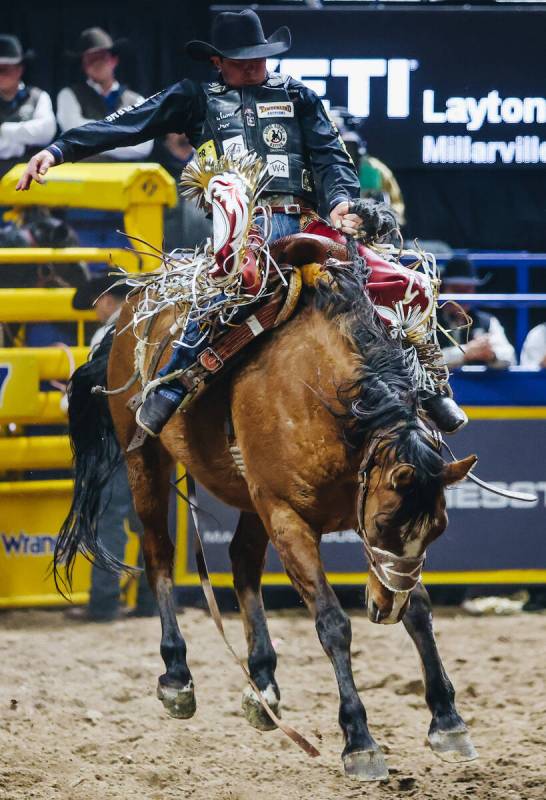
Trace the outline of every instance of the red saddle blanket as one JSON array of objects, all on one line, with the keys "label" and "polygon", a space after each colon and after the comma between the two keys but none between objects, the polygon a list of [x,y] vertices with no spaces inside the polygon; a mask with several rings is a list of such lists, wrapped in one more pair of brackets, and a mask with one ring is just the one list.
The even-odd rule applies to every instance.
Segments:
[{"label": "red saddle blanket", "polygon": [[[398,302],[409,308],[417,306],[424,312],[428,309],[433,299],[430,283],[425,275],[400,264],[387,261],[371,249],[359,243],[358,248],[359,253],[364,257],[366,264],[371,270],[367,283],[367,288],[374,304],[377,308],[378,312],[387,323],[392,324],[392,316],[388,313]],[[342,245],[346,245],[346,239],[344,235],[321,220],[313,220],[303,228],[302,233],[320,236],[330,239]]]}]

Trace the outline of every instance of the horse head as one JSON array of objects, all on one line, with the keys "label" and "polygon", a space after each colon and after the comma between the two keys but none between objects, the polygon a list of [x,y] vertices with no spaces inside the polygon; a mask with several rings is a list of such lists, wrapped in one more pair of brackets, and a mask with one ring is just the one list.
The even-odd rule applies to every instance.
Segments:
[{"label": "horse head", "polygon": [[252,227],[256,212],[261,209],[257,204],[257,198],[270,178],[268,172],[261,159],[254,154],[247,153],[240,156],[225,155],[216,160],[195,158],[183,171],[180,183],[183,195],[196,201],[199,206],[212,213],[213,233],[211,248],[215,264],[210,271],[210,276],[215,279],[232,278],[250,271],[255,271],[256,251],[264,242],[257,230]]},{"label": "horse head", "polygon": [[446,463],[439,453],[441,442],[419,420],[417,424],[378,434],[369,445],[360,469],[358,510],[359,526],[370,568],[366,594],[367,612],[371,622],[387,624],[399,622],[405,613],[411,592],[420,579],[427,547],[444,532],[448,522],[444,489],[464,479],[477,461],[477,457],[472,455],[462,460]]}]

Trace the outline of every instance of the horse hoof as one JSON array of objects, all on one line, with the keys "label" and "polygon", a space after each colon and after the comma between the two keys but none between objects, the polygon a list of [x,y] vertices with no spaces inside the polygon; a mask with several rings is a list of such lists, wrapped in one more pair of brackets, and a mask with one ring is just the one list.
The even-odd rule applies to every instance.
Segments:
[{"label": "horse hoof", "polygon": [[[242,699],[242,706],[245,718],[255,728],[262,731],[274,730],[277,726],[269,716],[261,704],[256,694],[252,688],[249,686],[244,689]],[[265,699],[274,713],[280,718],[280,702],[272,685],[270,684],[262,693],[263,698]]]},{"label": "horse hoof", "polygon": [[181,688],[174,686],[158,684],[157,689],[157,697],[163,704],[167,712],[171,717],[179,719],[185,719],[190,718],[195,714],[196,708],[196,703],[193,683],[191,680],[186,686]]},{"label": "horse hoof", "polygon": [[474,760],[478,758],[478,754],[466,729],[460,730],[446,731],[437,730],[428,734],[428,742],[432,750],[437,756],[443,760],[451,763],[455,763]]},{"label": "horse hoof", "polygon": [[343,759],[345,775],[353,779],[361,781],[380,781],[387,780],[389,776],[388,769],[381,750],[371,750],[357,751],[346,754]]}]

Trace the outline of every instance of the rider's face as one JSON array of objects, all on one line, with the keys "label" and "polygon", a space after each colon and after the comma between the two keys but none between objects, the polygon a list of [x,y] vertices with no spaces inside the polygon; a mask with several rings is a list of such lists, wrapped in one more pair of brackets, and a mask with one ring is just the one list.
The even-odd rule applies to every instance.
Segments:
[{"label": "rider's face", "polygon": [[228,85],[235,88],[252,85],[258,85],[264,82],[266,78],[266,59],[230,59],[213,56],[211,58],[212,63],[221,71],[224,82]]}]

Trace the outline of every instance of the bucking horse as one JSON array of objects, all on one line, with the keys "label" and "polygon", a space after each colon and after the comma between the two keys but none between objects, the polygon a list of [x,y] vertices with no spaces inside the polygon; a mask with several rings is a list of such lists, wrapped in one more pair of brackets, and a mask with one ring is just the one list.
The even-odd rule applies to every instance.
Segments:
[{"label": "bucking horse", "polygon": [[[426,701],[432,716],[427,739],[434,752],[450,761],[477,757],[467,728],[455,705],[455,694],[434,640],[430,599],[420,577],[427,549],[447,527],[445,490],[469,475],[477,457],[450,461],[442,458],[441,437],[419,405],[419,379],[405,339],[393,336],[370,301],[361,267],[345,245],[317,235],[298,234],[267,245],[267,232],[260,237],[250,225],[258,213],[267,221],[267,206],[260,206],[244,181],[244,172],[232,160],[221,169],[209,167],[200,190],[213,211],[214,237],[201,252],[168,256],[154,275],[134,279],[114,334],[107,336],[91,359],[73,374],[69,392],[69,425],[75,460],[75,491],[72,506],[56,543],[55,568],[72,567],[78,550],[109,568],[119,567],[96,536],[100,497],[121,457],[125,457],[135,506],[144,528],[142,543],[147,577],[157,598],[162,628],[160,651],[166,670],[159,678],[157,693],[170,716],[189,719],[196,711],[195,689],[172,599],[174,548],[168,530],[170,479],[178,462],[218,499],[242,512],[229,549],[234,583],[248,645],[248,668],[254,687],[244,690],[243,707],[247,720],[261,731],[276,727],[255,689],[280,716],[280,689],[275,676],[277,658],[269,633],[260,589],[268,541],[275,547],[290,579],[314,619],[318,637],[333,666],[339,689],[339,721],[345,741],[342,756],[346,775],[362,780],[383,780],[389,775],[382,753],[369,730],[365,708],[356,688],[351,665],[351,624],[326,577],[319,550],[322,535],[349,528],[358,531],[370,566],[365,598],[368,617],[373,623],[403,623],[422,661]],[[214,282],[210,267],[220,252],[230,260],[229,276],[237,282],[250,262],[265,265],[275,279],[267,283],[257,307],[265,309],[282,297],[275,311],[277,321],[298,275],[311,275],[283,324],[268,327],[259,316],[222,333],[212,355],[221,351],[222,340],[244,326],[255,329],[253,340],[227,370],[204,364],[190,374],[196,397],[169,421],[158,438],[139,438],[134,412],[138,396],[155,382],[193,308],[200,280],[207,291]],[[226,185],[241,210],[235,229],[224,203]],[[221,283],[226,324],[237,297]],[[208,367],[214,382],[202,379]],[[202,325],[215,326],[211,316]]]}]

